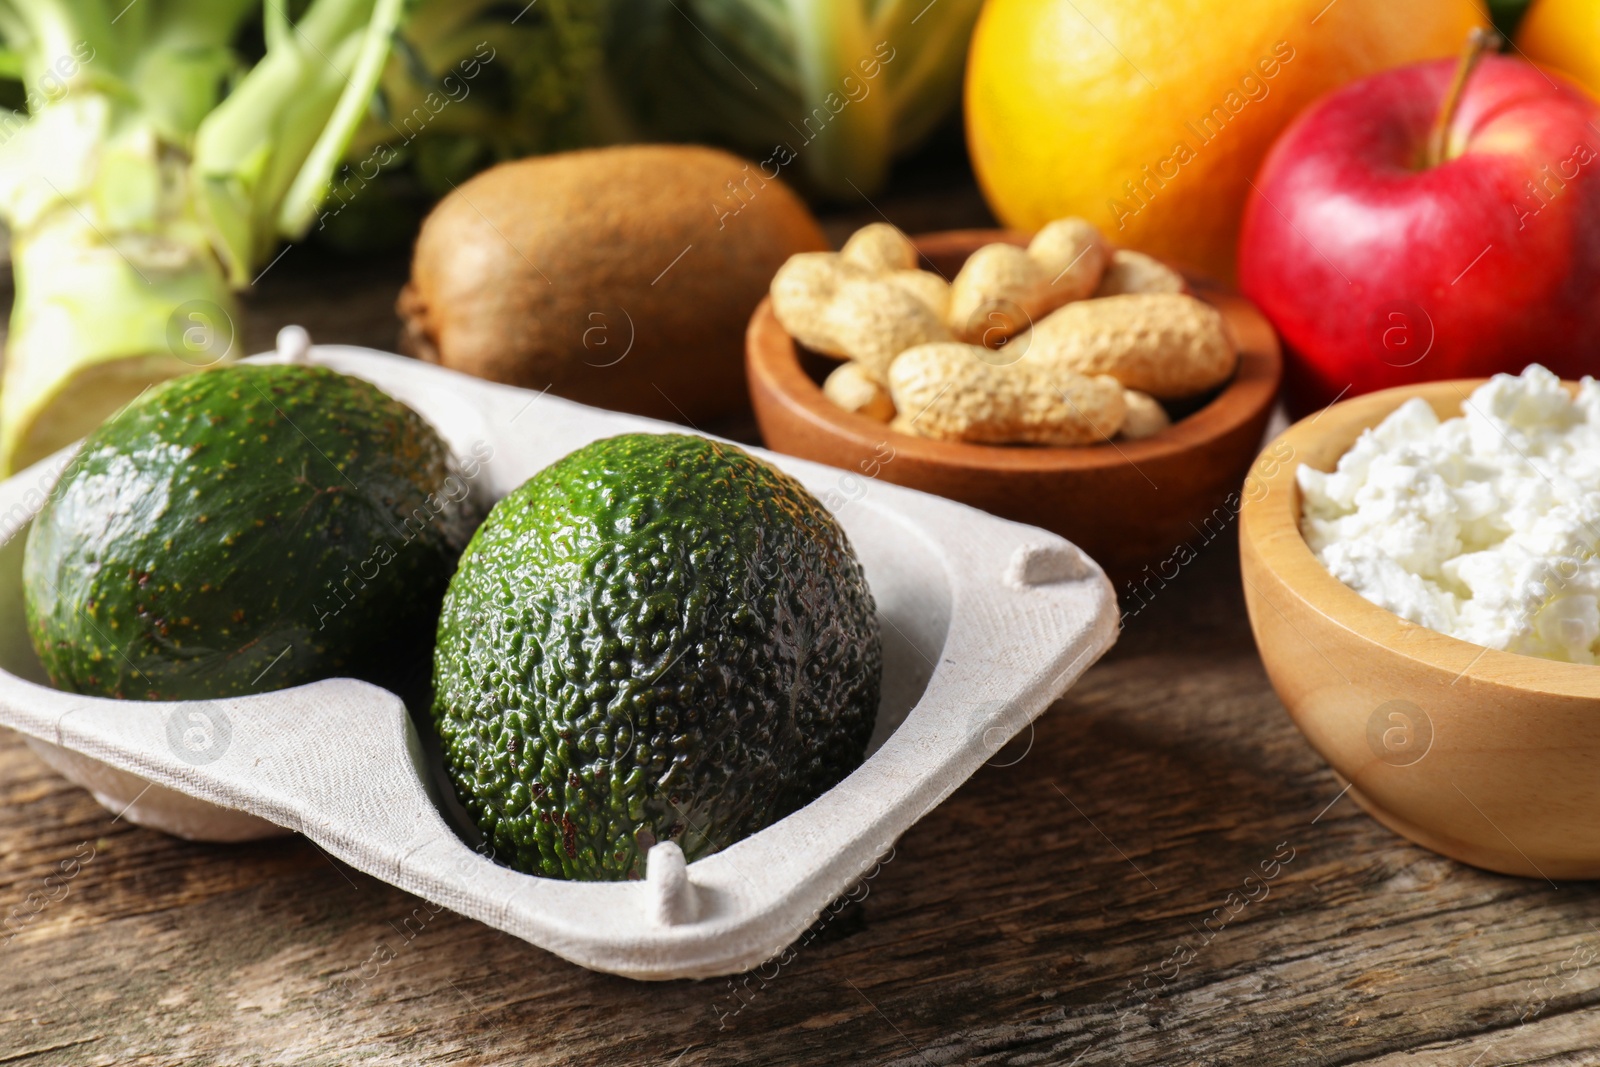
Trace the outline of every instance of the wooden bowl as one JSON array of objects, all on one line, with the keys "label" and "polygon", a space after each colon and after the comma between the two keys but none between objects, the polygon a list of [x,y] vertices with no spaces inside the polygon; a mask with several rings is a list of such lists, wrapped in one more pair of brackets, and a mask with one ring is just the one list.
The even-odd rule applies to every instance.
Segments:
[{"label": "wooden bowl", "polygon": [[[1236,493],[1260,442],[1282,372],[1280,349],[1271,327],[1247,300],[1212,287],[1192,282],[1196,294],[1221,309],[1242,352],[1236,376],[1206,404],[1150,439],[1077,447],[992,446],[933,440],[891,432],[883,423],[839,409],[822,394],[819,382],[838,362],[797,347],[764,300],[753,316],[747,335],[747,371],[754,409],[763,436],[769,448],[957,500],[999,516],[1048,529],[1074,541],[1118,581],[1132,578],[1142,567],[1168,561],[1183,543],[1207,538],[1206,529],[1230,523],[1238,504]],[[951,278],[972,251],[996,241],[1025,244],[1026,236],[992,229],[931,234],[916,240],[926,266]]]},{"label": "wooden bowl", "polygon": [[1252,628],[1270,679],[1296,726],[1349,785],[1349,795],[1382,824],[1426,848],[1492,871],[1550,879],[1600,877],[1600,668],[1491,650],[1415,625],[1368,601],[1326,571],[1299,533],[1301,498],[1294,473],[1300,464],[1329,471],[1360,435],[1412,396],[1421,396],[1443,417],[1454,417],[1479,381],[1455,381],[1392,389],[1339,403],[1291,427],[1263,452],[1246,484],[1240,539],[1244,591]]}]

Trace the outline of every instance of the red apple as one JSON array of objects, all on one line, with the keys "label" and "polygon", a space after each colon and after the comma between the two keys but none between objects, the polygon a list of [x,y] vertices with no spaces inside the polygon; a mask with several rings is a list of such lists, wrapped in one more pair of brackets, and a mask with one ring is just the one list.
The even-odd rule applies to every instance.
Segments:
[{"label": "red apple", "polygon": [[1259,305],[1287,343],[1286,393],[1291,412],[1299,416],[1344,396],[1420,381],[1516,372],[1537,361],[1566,378],[1600,372],[1600,105],[1572,81],[1516,58],[1476,55],[1471,45],[1462,58],[1393,69],[1345,86],[1312,104],[1278,139],[1255,180],[1241,231],[1239,275],[1242,291]]}]

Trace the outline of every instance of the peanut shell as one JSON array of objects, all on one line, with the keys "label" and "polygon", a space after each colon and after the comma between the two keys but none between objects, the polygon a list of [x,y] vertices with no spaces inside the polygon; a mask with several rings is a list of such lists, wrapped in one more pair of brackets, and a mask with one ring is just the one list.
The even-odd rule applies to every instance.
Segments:
[{"label": "peanut shell", "polygon": [[823,334],[836,341],[842,353],[861,364],[861,373],[871,380],[883,382],[890,365],[903,351],[916,345],[950,340],[950,332],[923,301],[892,282],[878,278],[851,279],[840,285],[823,313],[820,327]]},{"label": "peanut shell", "polygon": [[888,422],[897,414],[893,402],[883,385],[866,376],[858,363],[851,361],[840,365],[829,374],[823,385],[824,395],[841,409],[866,416],[880,422]]},{"label": "peanut shell", "polygon": [[1218,310],[1186,294],[1159,293],[1155,294],[1127,294],[1070,303],[1035,325],[1023,360],[1064,372],[1111,376],[1127,388],[1145,392],[1158,399],[1176,399],[1196,395],[1224,383],[1233,373],[1239,357]]},{"label": "peanut shell", "polygon": [[1186,284],[1182,276],[1153,257],[1136,251],[1121,249],[1115,251],[1094,295],[1096,297],[1141,293],[1179,293],[1184,291]]},{"label": "peanut shell", "polygon": [[1030,241],[1028,252],[1045,273],[1050,295],[1050,304],[1037,314],[1043,315],[1067,302],[1087,298],[1094,293],[1113,254],[1099,230],[1086,220],[1079,218],[1065,218],[1048,223]]},{"label": "peanut shell", "polygon": [[920,270],[897,270],[883,276],[886,280],[911,293],[930,307],[942,321],[946,318],[950,297],[950,284],[936,273]]},{"label": "peanut shell", "polygon": [[872,223],[858,230],[848,239],[839,253],[841,260],[874,275],[882,275],[893,271],[916,269],[919,257],[914,246],[902,231],[888,223]]},{"label": "peanut shell", "polygon": [[1023,362],[1002,366],[989,362],[993,354],[981,347],[957,343],[919,345],[902,353],[889,369],[889,390],[899,414],[923,437],[979,443],[1004,444],[1084,445],[1110,439],[1121,427],[1125,414],[1123,388],[1111,378],[1056,373]]},{"label": "peanut shell", "polygon": [[1126,410],[1126,416],[1118,435],[1121,439],[1134,440],[1152,436],[1171,425],[1170,417],[1159,402],[1147,394],[1134,390],[1124,390],[1123,398]]},{"label": "peanut shell", "polygon": [[1049,279],[1044,270],[1024,249],[1006,244],[990,244],[979,249],[970,256],[952,281],[946,319],[956,337],[966,342],[995,347],[1006,338],[1030,327],[1036,317],[1049,310],[1045,296]]}]

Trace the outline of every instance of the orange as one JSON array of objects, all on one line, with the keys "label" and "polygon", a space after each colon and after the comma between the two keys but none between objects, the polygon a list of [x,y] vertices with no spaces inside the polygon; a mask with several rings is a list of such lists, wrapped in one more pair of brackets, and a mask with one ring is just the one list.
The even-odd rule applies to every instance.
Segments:
[{"label": "orange", "polygon": [[987,0],[974,33],[966,75],[968,149],[985,195],[996,215],[1008,226],[1033,231],[1054,218],[1077,215],[1097,223],[1114,243],[1149,253],[1220,278],[1232,279],[1239,223],[1250,182],[1277,135],[1309,101],[1335,86],[1382,69],[1458,53],[1472,27],[1488,22],[1475,0]]},{"label": "orange", "polygon": [[1600,95],[1600,0],[1537,0],[1527,12],[1517,33],[1517,48],[1531,60],[1564,72],[1578,81],[1593,93]]}]

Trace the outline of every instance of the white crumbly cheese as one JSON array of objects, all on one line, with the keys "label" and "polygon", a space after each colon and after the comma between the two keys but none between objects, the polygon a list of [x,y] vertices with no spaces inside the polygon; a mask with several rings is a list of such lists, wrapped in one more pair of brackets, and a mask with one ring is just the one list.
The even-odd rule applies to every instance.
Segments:
[{"label": "white crumbly cheese", "polygon": [[1586,377],[1574,398],[1547,369],[1533,364],[1521,376],[1499,375],[1475,390],[1462,406],[1462,416],[1440,421],[1426,402],[1413,398],[1361,437],[1329,474],[1301,465],[1296,473],[1303,500],[1302,531],[1310,548],[1335,576],[1370,601],[1420,625],[1490,648],[1585,664],[1596,664],[1600,640],[1600,384]]}]

